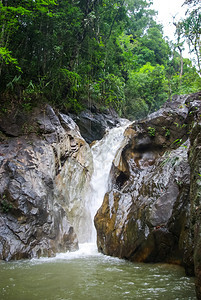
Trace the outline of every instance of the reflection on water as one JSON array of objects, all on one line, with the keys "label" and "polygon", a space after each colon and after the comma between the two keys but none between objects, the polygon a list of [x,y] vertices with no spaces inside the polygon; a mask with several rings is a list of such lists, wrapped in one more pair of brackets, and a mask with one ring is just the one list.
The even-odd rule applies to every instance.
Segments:
[{"label": "reflection on water", "polygon": [[194,288],[194,279],[186,277],[183,268],[174,265],[160,264],[135,264],[122,260],[98,254],[94,245],[81,245],[81,249],[74,253],[59,254],[56,258],[45,258],[36,260],[13,262],[0,262],[0,300],[52,300],[106,300],[137,299],[165,299],[169,300],[184,299],[196,299]]}]

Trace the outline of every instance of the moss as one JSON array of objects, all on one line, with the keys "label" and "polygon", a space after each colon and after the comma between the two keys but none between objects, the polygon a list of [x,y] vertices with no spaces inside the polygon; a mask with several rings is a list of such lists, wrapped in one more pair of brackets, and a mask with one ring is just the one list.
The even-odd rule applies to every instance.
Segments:
[{"label": "moss", "polygon": [[12,208],[12,204],[7,200],[5,195],[3,195],[0,201],[1,209],[4,213],[8,213]]}]

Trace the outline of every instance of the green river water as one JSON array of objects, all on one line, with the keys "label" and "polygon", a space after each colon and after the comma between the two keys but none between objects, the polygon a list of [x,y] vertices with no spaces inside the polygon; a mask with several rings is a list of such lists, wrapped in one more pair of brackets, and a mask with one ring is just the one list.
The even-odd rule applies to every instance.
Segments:
[{"label": "green river water", "polygon": [[18,261],[19,262],[0,262],[0,300],[52,300],[110,300],[133,299],[196,299],[194,285],[194,278],[189,278],[185,276],[184,269],[178,266],[165,264],[153,264],[133,263],[115,258],[108,257],[98,253],[93,244],[83,244],[77,252],[72,253],[60,254],[53,258],[47,258]]}]

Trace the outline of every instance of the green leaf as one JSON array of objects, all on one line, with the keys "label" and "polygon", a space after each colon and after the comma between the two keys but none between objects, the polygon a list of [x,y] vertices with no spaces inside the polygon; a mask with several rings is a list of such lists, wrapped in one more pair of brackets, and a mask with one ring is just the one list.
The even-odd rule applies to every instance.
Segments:
[{"label": "green leaf", "polygon": [[10,64],[14,65],[17,70],[21,72],[22,72],[21,68],[19,67],[18,62],[16,58],[12,57],[11,52],[12,51],[10,51],[5,47],[0,47],[0,57],[2,61],[6,64]]}]

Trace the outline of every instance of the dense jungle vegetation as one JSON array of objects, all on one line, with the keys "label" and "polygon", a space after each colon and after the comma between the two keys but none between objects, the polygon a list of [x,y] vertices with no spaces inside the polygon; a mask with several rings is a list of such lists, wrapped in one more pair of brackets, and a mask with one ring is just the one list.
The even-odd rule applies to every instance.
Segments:
[{"label": "dense jungle vegetation", "polygon": [[[187,12],[184,20],[175,24],[176,43],[166,40],[163,35],[162,26],[156,23],[155,18],[156,12],[150,8],[152,1],[147,0],[17,0],[0,0],[0,7],[0,108],[1,112],[8,112],[17,103],[24,111],[29,111],[38,102],[50,102],[60,109],[77,113],[83,109],[94,104],[103,110],[109,107],[115,108],[121,116],[133,119],[142,117],[160,107],[162,103],[176,94],[183,94],[195,92],[201,89],[200,66],[201,44],[200,45],[201,23],[199,0],[186,0],[184,4]],[[193,66],[191,60],[183,57],[183,49],[184,41],[188,42],[189,46],[197,61],[197,67]]]}]

